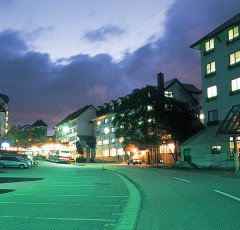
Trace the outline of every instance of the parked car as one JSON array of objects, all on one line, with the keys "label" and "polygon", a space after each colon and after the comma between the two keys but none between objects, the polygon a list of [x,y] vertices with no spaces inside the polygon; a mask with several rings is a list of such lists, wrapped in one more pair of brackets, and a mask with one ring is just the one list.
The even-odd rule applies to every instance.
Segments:
[{"label": "parked car", "polygon": [[14,156],[1,156],[0,159],[0,168],[7,167],[12,167],[27,168],[31,167],[31,163],[27,161],[24,159]]},{"label": "parked car", "polygon": [[142,163],[142,161],[140,159],[136,158],[132,158],[127,161],[128,165],[133,164],[133,165],[137,164],[141,165]]}]

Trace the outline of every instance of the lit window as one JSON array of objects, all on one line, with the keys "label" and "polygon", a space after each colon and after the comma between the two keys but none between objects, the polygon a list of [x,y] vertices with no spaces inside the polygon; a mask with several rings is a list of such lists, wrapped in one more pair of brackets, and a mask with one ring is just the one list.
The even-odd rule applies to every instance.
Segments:
[{"label": "lit window", "polygon": [[238,78],[231,81],[231,90],[233,91],[240,90],[240,78]]},{"label": "lit window", "polygon": [[229,41],[233,40],[239,37],[239,30],[238,26],[237,26],[233,28],[228,31],[228,37]]},{"label": "lit window", "polygon": [[207,98],[212,98],[217,96],[217,86],[214,86],[207,88]]},{"label": "lit window", "polygon": [[97,121],[97,124],[98,126],[101,125],[101,121]]},{"label": "lit window", "polygon": [[106,157],[108,157],[110,153],[108,149],[106,149],[103,151],[103,155]]},{"label": "lit window", "polygon": [[237,51],[237,52],[230,54],[230,66],[232,65],[236,65],[235,64],[240,62],[240,51]]},{"label": "lit window", "polygon": [[118,151],[114,148],[110,150],[110,156],[116,156],[117,152]]},{"label": "lit window", "polygon": [[221,152],[221,146],[212,146],[211,149],[211,153],[214,154],[220,154]]},{"label": "lit window", "polygon": [[102,145],[102,141],[97,141],[97,145]]},{"label": "lit window", "polygon": [[113,139],[115,138],[111,139],[111,143],[115,143],[115,139]]},{"label": "lit window", "polygon": [[104,133],[107,134],[110,132],[110,129],[107,127],[104,128]]},{"label": "lit window", "polygon": [[165,93],[165,97],[171,97],[172,99],[173,95],[173,92],[167,91],[163,92]]},{"label": "lit window", "polygon": [[149,111],[153,110],[153,108],[150,104],[149,106],[148,104],[147,109]]},{"label": "lit window", "polygon": [[123,148],[121,148],[116,151],[118,151],[118,155],[124,155],[124,153]]},{"label": "lit window", "polygon": [[114,132],[115,132],[115,128],[111,128],[111,131]]},{"label": "lit window", "polygon": [[212,62],[207,64],[206,67],[206,73],[209,74],[216,72],[215,61]]},{"label": "lit window", "polygon": [[108,118],[105,118],[104,121],[105,124],[108,123]]},{"label": "lit window", "polygon": [[205,43],[205,50],[206,52],[210,51],[214,49],[214,39],[212,39],[206,42]]},{"label": "lit window", "polygon": [[208,114],[208,122],[211,122],[218,121],[218,110],[211,110],[213,111],[209,111]]},{"label": "lit window", "polygon": [[114,119],[114,115],[113,117],[111,117],[112,122]]},{"label": "lit window", "polygon": [[105,139],[104,141],[103,139],[103,144],[105,145],[109,144],[109,139]]}]

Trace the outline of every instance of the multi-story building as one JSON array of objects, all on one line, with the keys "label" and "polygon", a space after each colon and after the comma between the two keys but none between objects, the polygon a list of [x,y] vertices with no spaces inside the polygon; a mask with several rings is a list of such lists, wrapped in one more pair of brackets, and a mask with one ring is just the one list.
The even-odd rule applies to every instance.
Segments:
[{"label": "multi-story building", "polygon": [[168,97],[173,97],[179,100],[188,104],[189,106],[190,107],[195,110],[197,116],[201,116],[200,115],[202,112],[202,91],[192,84],[181,83],[178,79],[175,78],[164,83],[165,96]]},{"label": "multi-story building", "polygon": [[0,136],[2,136],[8,132],[8,122],[9,116],[8,118],[9,114],[8,107],[9,97],[7,95],[1,94],[0,95]]},{"label": "multi-story building", "polygon": [[201,62],[202,78],[203,110],[205,129],[185,142],[182,146],[182,158],[196,164],[201,167],[231,167],[233,164],[233,131],[225,130],[228,135],[219,132],[220,128],[228,114],[230,110],[234,110],[236,114],[235,118],[236,122],[234,133],[236,135],[236,142],[237,148],[240,148],[240,132],[239,117],[240,103],[240,43],[239,36],[240,14],[238,14],[190,46],[192,48],[199,50],[201,53]]},{"label": "multi-story building", "polygon": [[[115,137],[115,130],[112,121],[114,118],[115,109],[118,104],[121,104],[125,97],[120,97],[116,100],[113,100],[101,106],[97,106],[97,117],[92,120],[96,123],[96,157],[101,158],[103,157],[113,161],[124,161],[124,155],[128,155],[132,154],[135,155],[137,150],[134,146],[130,146],[124,150],[120,140]],[[165,92],[165,97],[173,97],[177,99],[187,103],[191,106],[195,108],[198,115],[201,107],[201,91],[194,86],[190,84],[182,84],[176,79],[168,81],[163,84],[164,80],[164,76],[161,72],[158,75],[158,89]],[[168,157],[169,150],[168,146],[162,146],[162,152],[161,159],[166,163],[170,163],[173,157]],[[139,151],[144,155],[146,151]],[[163,155],[166,153],[166,156]]]},{"label": "multi-story building", "polygon": [[74,151],[78,154],[85,154],[89,157],[95,157],[95,142],[96,144],[95,135],[95,124],[91,122],[92,118],[96,117],[96,108],[92,105],[88,105],[70,114],[55,126],[56,142],[59,142],[63,144],[67,144],[71,147],[72,151]]},{"label": "multi-story building", "polygon": [[120,105],[123,99],[124,101],[124,97],[120,97],[116,100],[113,100],[108,103],[106,103],[102,106],[98,106],[97,109],[97,117],[91,120],[97,125],[95,125],[96,129],[96,158],[99,158],[108,157],[109,160],[117,161],[121,161],[124,159],[122,159],[125,154],[124,150],[121,144],[121,140],[115,137],[115,129],[112,123],[113,118],[114,120],[114,114],[115,108],[119,103]]}]

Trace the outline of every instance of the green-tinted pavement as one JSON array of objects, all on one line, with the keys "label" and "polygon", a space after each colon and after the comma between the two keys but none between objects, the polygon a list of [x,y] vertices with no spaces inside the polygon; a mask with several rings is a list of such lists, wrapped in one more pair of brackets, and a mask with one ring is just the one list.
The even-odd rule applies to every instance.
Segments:
[{"label": "green-tinted pavement", "polygon": [[[135,229],[141,202],[141,197],[137,189],[131,182],[121,175],[108,170],[103,170],[100,165],[88,166],[80,167],[68,165],[60,165],[47,162],[41,162],[39,166],[24,170],[16,169],[4,169],[5,173],[1,173],[1,179],[5,178],[7,183],[0,183],[0,189],[4,190],[9,189],[10,193],[4,193],[0,195],[1,199],[0,220],[1,226],[4,230],[25,229],[31,230],[32,229],[46,229],[90,229],[116,229],[121,230],[126,229],[130,230]],[[41,180],[29,181],[30,178],[38,178]],[[19,180],[16,178],[25,178],[25,180]],[[18,180],[20,182],[13,182]]]}]

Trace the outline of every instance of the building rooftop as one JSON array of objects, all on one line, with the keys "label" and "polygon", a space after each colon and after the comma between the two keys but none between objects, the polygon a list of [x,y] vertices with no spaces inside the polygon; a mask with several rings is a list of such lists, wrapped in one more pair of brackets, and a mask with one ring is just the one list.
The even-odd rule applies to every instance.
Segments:
[{"label": "building rooftop", "polygon": [[7,95],[1,94],[0,95],[0,99],[1,97],[3,101],[4,101],[7,105],[9,101],[9,97]]},{"label": "building rooftop", "polygon": [[61,125],[77,118],[78,117],[88,109],[89,108],[94,106],[92,105],[87,105],[82,108],[76,111],[71,114],[70,114],[66,117],[60,122],[55,126],[57,126]]},{"label": "building rooftop", "polygon": [[180,83],[178,79],[174,78],[175,79],[172,79],[164,83],[164,87],[166,91],[172,84],[177,83],[185,89],[183,90],[185,90],[189,93],[194,93],[199,94],[203,91],[200,90],[195,86],[191,84],[181,83]]},{"label": "building rooftop", "polygon": [[190,48],[194,48],[198,45],[202,43],[204,41],[214,37],[215,36],[227,29],[235,25],[240,22],[240,13],[239,13],[233,17],[226,22],[221,25],[211,32],[207,34],[207,35],[200,39],[196,42],[191,45]]},{"label": "building rooftop", "polygon": [[32,123],[32,127],[45,127],[43,126],[47,127],[48,125],[40,119],[37,121],[33,124]]}]

